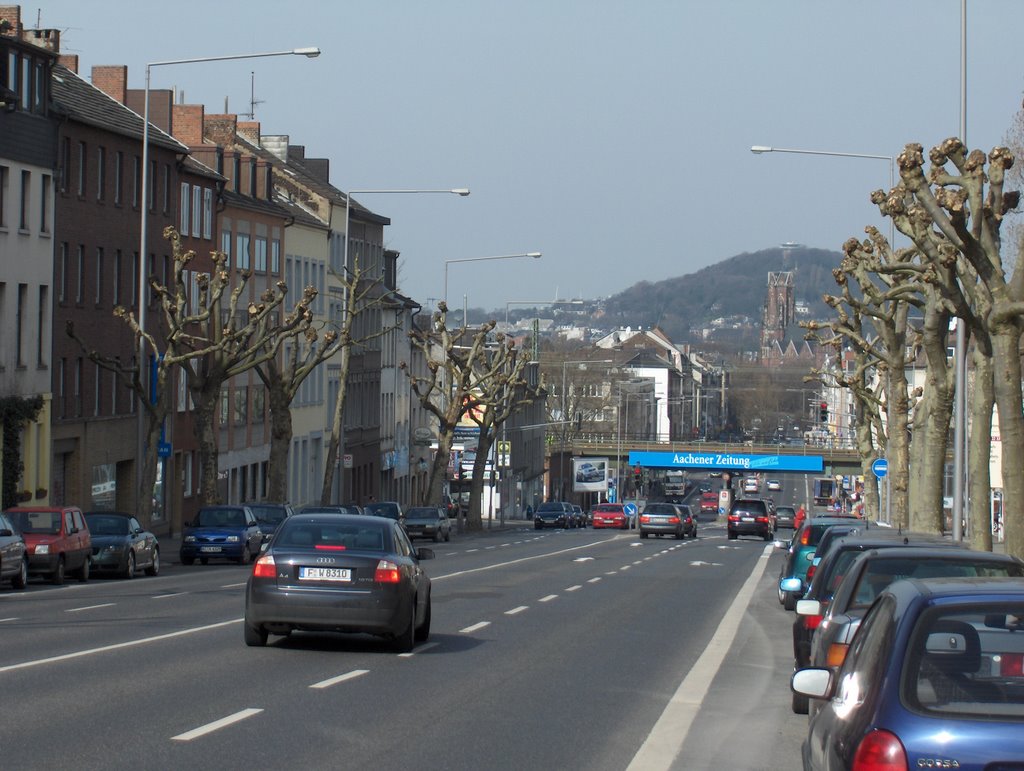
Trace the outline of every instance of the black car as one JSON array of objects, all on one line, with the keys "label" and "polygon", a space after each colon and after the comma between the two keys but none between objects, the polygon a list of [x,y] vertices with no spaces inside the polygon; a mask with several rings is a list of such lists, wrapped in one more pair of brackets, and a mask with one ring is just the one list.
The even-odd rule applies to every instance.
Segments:
[{"label": "black car", "polygon": [[767,503],[761,499],[737,499],[732,503],[727,520],[727,529],[728,539],[734,540],[740,535],[752,535],[760,537],[766,541],[771,541],[774,535],[774,530]]},{"label": "black car", "polygon": [[404,527],[410,539],[417,537],[432,538],[435,542],[450,541],[451,521],[447,515],[445,507],[441,506],[426,506],[422,507],[411,507],[405,514]]},{"label": "black car", "polygon": [[796,514],[793,506],[784,505],[776,507],[776,528],[784,528],[794,529],[795,525],[795,520]]},{"label": "black car", "polygon": [[549,527],[560,528],[567,528],[572,527],[572,512],[570,504],[561,502],[545,502],[540,504],[534,514],[534,529],[541,529]]},{"label": "black car", "polygon": [[363,513],[367,515],[389,518],[400,523],[404,522],[404,513],[400,504],[396,502],[389,502],[374,502],[366,504],[363,508]]},{"label": "black car", "polygon": [[263,501],[245,504],[251,509],[255,516],[265,540],[269,540],[282,522],[294,513],[291,506],[286,503],[274,503]]},{"label": "black car", "polygon": [[396,650],[406,653],[429,636],[431,620],[431,584],[419,561],[435,556],[429,548],[415,549],[400,524],[387,518],[332,514],[297,514],[287,519],[255,566],[246,588],[244,639],[247,646],[265,646],[269,634],[290,635],[294,630],[374,634],[393,640]]},{"label": "black car", "polygon": [[156,536],[144,528],[136,517],[128,513],[104,511],[84,512],[91,535],[92,552],[90,569],[94,572],[112,572],[126,579],[134,578],[138,569],[145,569],[146,575],[157,576],[160,569],[160,549]]},{"label": "black car", "polygon": [[13,589],[24,589],[27,583],[28,571],[28,561],[24,539],[9,518],[0,512],[0,582],[10,580]]}]

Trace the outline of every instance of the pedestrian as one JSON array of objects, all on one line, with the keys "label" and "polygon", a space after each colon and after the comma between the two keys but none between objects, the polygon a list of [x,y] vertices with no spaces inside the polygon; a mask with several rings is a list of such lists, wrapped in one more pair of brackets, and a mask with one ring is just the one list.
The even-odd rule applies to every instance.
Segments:
[{"label": "pedestrian", "polygon": [[802,525],[806,517],[806,513],[802,503],[798,508],[795,514],[794,521],[794,532],[798,531]]}]

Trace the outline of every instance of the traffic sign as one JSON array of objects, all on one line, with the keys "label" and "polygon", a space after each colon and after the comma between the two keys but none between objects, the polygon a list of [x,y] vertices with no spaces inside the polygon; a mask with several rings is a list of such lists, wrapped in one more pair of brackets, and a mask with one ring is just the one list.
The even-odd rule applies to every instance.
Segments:
[{"label": "traffic sign", "polygon": [[884,458],[877,458],[872,464],[871,468],[876,478],[881,479],[887,476],[888,470],[888,461]]},{"label": "traffic sign", "polygon": [[637,507],[635,503],[626,503],[623,508],[625,513],[631,517],[637,513]]}]

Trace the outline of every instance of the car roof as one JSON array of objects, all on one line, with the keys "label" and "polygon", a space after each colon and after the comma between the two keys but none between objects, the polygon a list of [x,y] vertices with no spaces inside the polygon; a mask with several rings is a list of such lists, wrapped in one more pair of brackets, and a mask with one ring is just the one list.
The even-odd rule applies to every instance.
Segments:
[{"label": "car roof", "polygon": [[341,524],[349,524],[363,526],[375,524],[382,528],[389,527],[392,520],[385,518],[364,516],[332,512],[308,513],[300,512],[288,518],[287,522],[295,526],[306,524],[322,524],[326,523]]},{"label": "car roof", "polygon": [[998,601],[1006,599],[1024,599],[1024,578],[1010,577],[981,577],[975,578],[953,577],[937,577],[933,578],[908,578],[897,581],[889,585],[880,595],[888,594],[897,597],[898,606],[905,607],[910,604],[922,601],[929,604],[940,605],[962,604],[968,606],[991,600]]},{"label": "car roof", "polygon": [[120,517],[126,518],[137,516],[126,512],[116,511],[92,510],[94,511],[88,511],[82,512],[86,517],[96,515]]}]

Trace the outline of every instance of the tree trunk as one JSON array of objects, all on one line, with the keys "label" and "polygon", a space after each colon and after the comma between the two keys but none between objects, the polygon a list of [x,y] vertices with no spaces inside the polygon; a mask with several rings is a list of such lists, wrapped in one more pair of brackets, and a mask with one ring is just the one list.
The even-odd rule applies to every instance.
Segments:
[{"label": "tree trunk", "polygon": [[[293,435],[292,416],[290,407],[291,397],[280,378],[272,377],[268,390],[270,409],[271,439],[268,468],[269,481],[268,488],[269,500],[275,502],[285,502],[289,500],[288,489],[288,462],[291,440]],[[301,468],[298,473],[309,474],[309,469]]]},{"label": "tree trunk", "polygon": [[907,383],[901,367],[897,372],[889,370],[886,405],[887,427],[887,444],[888,472],[891,477],[889,488],[892,499],[891,503],[892,523],[894,527],[907,529],[909,522],[908,500],[909,490],[909,444],[907,432],[908,424],[908,406]]},{"label": "tree trunk", "polygon": [[1024,465],[1024,421],[1022,417],[1021,366],[1019,348],[1020,333],[1015,325],[1009,324],[994,331],[992,337],[994,358],[993,367],[993,391],[998,408],[1002,458],[1003,510],[1004,540],[1007,553],[1019,557],[1024,557],[1024,474],[1020,473]]},{"label": "tree trunk", "polygon": [[467,519],[467,530],[482,530],[482,497],[487,463],[493,444],[493,435],[491,426],[481,424],[470,486],[470,495]]},{"label": "tree trunk", "polygon": [[[324,476],[319,505],[329,505],[334,481],[335,470],[338,465],[343,428],[343,417],[346,393],[346,383],[351,351],[351,345],[344,345],[341,349],[340,375],[337,399],[334,408],[331,433],[328,442],[324,471]],[[344,500],[344,490],[340,490],[342,500]]]},{"label": "tree trunk", "polygon": [[219,403],[219,388],[217,393],[196,392],[194,400],[195,427],[201,464],[200,505],[213,505],[221,502],[218,490],[218,479],[219,465],[216,422]]},{"label": "tree trunk", "polygon": [[[157,451],[163,423],[168,414],[168,410],[162,409],[159,403],[153,406],[153,411],[146,411],[145,422],[145,444],[143,450],[143,457],[140,461],[140,474],[137,501],[138,499],[140,520],[148,527],[152,525],[154,506],[154,494],[159,460]],[[165,479],[165,484],[170,483]]]},{"label": "tree trunk", "polygon": [[454,435],[452,431],[438,431],[438,448],[434,456],[428,483],[424,491],[423,505],[439,504],[442,500],[444,483],[447,478],[448,465],[451,457],[451,448]]},{"label": "tree trunk", "polygon": [[913,438],[910,449],[913,472],[910,479],[909,514],[910,529],[916,532],[942,534],[944,525],[943,500],[946,453],[949,434],[949,424],[952,410],[946,406],[949,401],[942,387],[933,382],[944,377],[944,373],[940,373],[938,378],[929,375],[929,382],[915,413]]},{"label": "tree trunk", "polygon": [[968,442],[967,458],[971,460],[969,471],[969,525],[968,532],[971,548],[992,551],[991,492],[991,478],[990,467],[993,405],[994,405],[992,360],[989,352],[984,352],[977,342],[972,354],[973,372],[973,391],[971,395],[971,431]]}]

